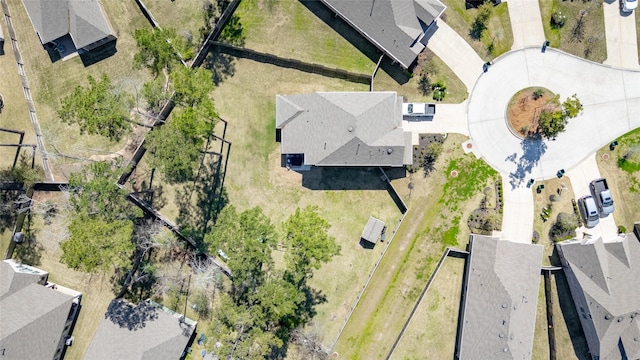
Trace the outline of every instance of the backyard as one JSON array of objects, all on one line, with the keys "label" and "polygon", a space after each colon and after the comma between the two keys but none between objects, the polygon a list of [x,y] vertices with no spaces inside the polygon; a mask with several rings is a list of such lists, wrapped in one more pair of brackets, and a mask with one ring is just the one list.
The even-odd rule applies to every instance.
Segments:
[{"label": "backyard", "polygon": [[[602,0],[577,1],[547,0],[539,0],[540,10],[546,39],[550,41],[551,46],[577,56],[601,63],[607,59],[604,18],[604,13],[602,7]],[[552,21],[552,15],[556,19]]]},{"label": "backyard", "polygon": [[513,43],[513,37],[507,4],[503,2],[494,7],[490,1],[477,8],[469,7],[468,3],[464,1],[448,0],[441,1],[447,6],[447,10],[442,19],[463,38],[467,41],[483,60],[489,61],[510,50]]}]

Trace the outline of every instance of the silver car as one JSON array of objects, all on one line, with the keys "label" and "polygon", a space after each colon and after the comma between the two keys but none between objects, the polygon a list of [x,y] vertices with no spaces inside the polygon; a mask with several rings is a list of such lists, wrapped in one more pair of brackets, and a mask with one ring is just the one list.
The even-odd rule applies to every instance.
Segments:
[{"label": "silver car", "polygon": [[593,197],[589,195],[581,197],[579,203],[582,204],[581,211],[586,227],[589,228],[595,227],[599,222],[599,213],[597,208],[596,203]]},{"label": "silver car", "polygon": [[638,0],[621,0],[622,2],[622,11],[625,12],[631,12],[635,9],[636,9],[638,4]]}]

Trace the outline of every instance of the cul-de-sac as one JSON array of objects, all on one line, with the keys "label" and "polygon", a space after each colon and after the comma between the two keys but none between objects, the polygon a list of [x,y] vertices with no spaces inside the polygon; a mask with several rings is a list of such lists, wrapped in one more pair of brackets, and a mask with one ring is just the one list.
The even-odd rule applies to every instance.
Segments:
[{"label": "cul-de-sac", "polygon": [[389,360],[636,360],[640,359],[640,23],[638,0],[0,0],[0,273],[0,360],[177,360],[326,360],[330,359]]}]

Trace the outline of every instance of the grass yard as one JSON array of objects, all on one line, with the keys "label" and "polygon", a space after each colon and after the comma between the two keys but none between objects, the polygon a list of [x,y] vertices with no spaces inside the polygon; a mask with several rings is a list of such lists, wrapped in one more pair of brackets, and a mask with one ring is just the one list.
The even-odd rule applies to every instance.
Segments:
[{"label": "grass yard", "polygon": [[359,73],[371,74],[380,55],[377,49],[342,20],[336,16],[319,1],[308,1],[286,0],[282,1],[268,0],[255,1],[242,1],[235,14],[239,16],[246,36],[245,47],[254,50],[268,53],[287,58],[291,58]]},{"label": "grass yard", "polygon": [[466,87],[449,67],[437,56],[430,49],[425,48],[419,56],[418,63],[414,70],[414,74],[410,77],[405,74],[406,82],[401,84],[391,76],[383,68],[378,71],[374,80],[374,90],[396,91],[400,95],[404,97],[407,102],[434,102],[432,94],[424,95],[419,89],[418,85],[421,73],[428,73],[432,83],[442,81],[447,88],[445,97],[442,103],[460,103],[467,99],[468,95]]},{"label": "grass yard", "polygon": [[[135,94],[149,77],[146,71],[133,69],[132,62],[136,49],[133,33],[134,29],[150,26],[134,2],[106,1],[103,5],[118,38],[116,54],[92,65],[85,67],[79,57],[53,63],[41,44],[21,1],[9,0],[8,3],[35,103],[38,119],[51,160],[56,178],[67,175],[69,171],[78,169],[78,158],[87,158],[93,155],[104,155],[120,149],[124,146],[126,139],[118,143],[111,142],[99,136],[80,135],[78,128],[64,124],[56,117],[61,99],[69,94],[79,85],[87,86],[87,76],[91,75],[95,78],[106,72],[115,85]],[[17,71],[13,63],[11,71]],[[21,91],[15,97],[22,97]]]},{"label": "grass yard", "polygon": [[[445,246],[465,248],[470,232],[466,224],[466,219],[482,197],[482,189],[495,179],[496,173],[481,160],[476,160],[470,155],[464,155],[460,146],[466,137],[450,134],[445,142],[442,155],[435,165],[436,170],[426,179],[419,173],[394,181],[394,185],[408,202],[409,210],[404,221],[374,276],[371,283],[376,285],[368,288],[338,341],[336,349],[342,359],[371,359],[384,358],[402,327]],[[450,172],[454,169],[458,171],[458,177],[451,177]]]},{"label": "grass yard", "polygon": [[[550,236],[550,232],[551,228],[557,219],[557,215],[561,212],[568,213],[573,213],[573,206],[571,200],[574,194],[570,180],[567,176],[562,178],[555,178],[540,182],[536,182],[532,187],[532,193],[535,200],[534,205],[534,230],[539,236],[536,243],[544,246],[543,261],[543,265],[560,265],[551,261],[551,257],[554,250],[554,242]],[[551,207],[547,220],[543,221],[543,208]],[[540,194],[536,194],[536,187],[542,183],[545,187]]]},{"label": "grass yard", "polygon": [[532,360],[546,360],[550,359],[550,349],[548,333],[548,327],[546,307],[546,302],[544,286],[544,277],[540,276],[540,284],[537,307],[534,337],[532,352]]},{"label": "grass yard", "polygon": [[607,178],[615,203],[615,212],[613,213],[617,224],[624,226],[628,233],[632,231],[634,223],[640,220],[638,217],[640,210],[640,129],[636,129],[617,139],[619,145],[612,152],[607,145],[598,151],[596,157],[599,169],[602,176]]},{"label": "grass yard", "polygon": [[[557,48],[574,55],[600,63],[607,59],[604,19],[604,13],[602,7],[602,0],[581,1],[539,0],[540,10],[546,39],[550,41],[552,47]],[[566,16],[566,23],[561,28],[554,28],[551,23],[551,16],[556,10]]]},{"label": "grass yard", "polygon": [[420,304],[391,358],[392,359],[452,359],[454,352],[462,284],[465,260],[452,257],[447,257],[443,263],[439,271]]},{"label": "grass yard", "polygon": [[204,24],[204,1],[178,1],[156,0],[144,0],[142,1],[162,28],[175,28],[178,35],[185,36],[186,39],[192,38],[194,54],[201,45],[199,30]]},{"label": "grass yard", "polygon": [[479,13],[478,8],[467,8],[467,2],[456,0],[442,0],[447,7],[443,20],[468,42],[483,60],[488,61],[510,50],[513,43],[513,37],[508,8],[506,3],[502,3],[494,7],[490,16],[486,23],[486,30],[482,34],[479,39],[471,34],[472,25]]}]

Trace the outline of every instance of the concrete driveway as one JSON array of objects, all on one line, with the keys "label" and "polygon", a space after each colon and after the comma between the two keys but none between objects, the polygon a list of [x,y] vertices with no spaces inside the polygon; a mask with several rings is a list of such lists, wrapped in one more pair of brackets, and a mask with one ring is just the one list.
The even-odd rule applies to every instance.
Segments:
[{"label": "concrete driveway", "polygon": [[620,0],[607,0],[603,2],[607,55],[607,60],[603,63],[608,65],[632,69],[640,69],[638,61],[638,48],[636,28],[635,13],[624,13],[620,11]]},{"label": "concrete driveway", "polygon": [[[466,113],[467,101],[459,104],[436,104],[436,115],[432,118],[425,120],[409,121],[403,121],[403,129],[412,132],[417,140],[418,133],[457,133],[469,136],[468,122]],[[418,143],[416,141],[414,145]]]},{"label": "concrete driveway", "polygon": [[541,15],[539,7],[538,0],[507,0],[507,2],[512,30],[514,41],[511,49],[514,50],[523,48],[529,46],[541,46],[545,39]]},{"label": "concrete driveway", "polygon": [[503,175],[503,199],[504,203],[502,224],[501,239],[515,242],[531,244],[533,232],[534,201],[532,190],[524,184],[515,188],[511,188],[508,177]]},{"label": "concrete driveway", "polygon": [[[595,154],[591,154],[565,174],[570,178],[576,201],[582,196],[591,194],[589,184],[593,180],[601,177],[595,158]],[[583,227],[576,229],[577,238],[583,238],[587,233],[595,238],[601,237],[606,242],[617,238],[617,228],[614,217],[615,213],[605,217],[601,217],[598,225],[590,229]]]},{"label": "concrete driveway", "polygon": [[[475,152],[485,159],[491,166],[510,177],[509,185],[514,189],[531,178],[538,180],[554,177],[559,169],[570,170],[587,156],[617,137],[640,126],[640,71],[620,70],[583,60],[550,48],[544,53],[537,47],[511,52],[497,59],[487,72],[480,76],[469,98],[468,114],[470,135],[475,145]],[[512,96],[521,89],[535,86],[544,87],[560,95],[561,100],[576,93],[584,107],[583,114],[570,120],[565,132],[559,135],[556,140],[535,141],[521,140],[511,133],[506,124],[505,114],[507,106]]]}]

